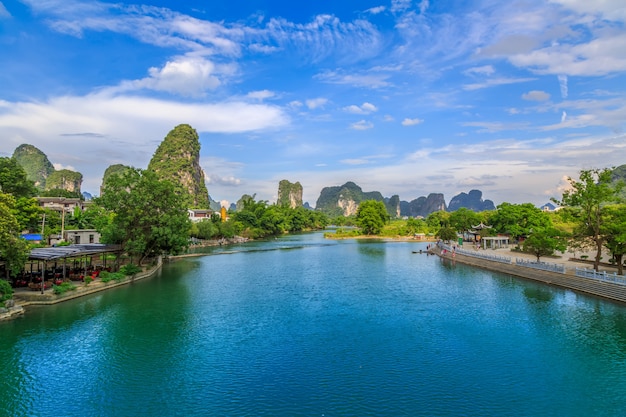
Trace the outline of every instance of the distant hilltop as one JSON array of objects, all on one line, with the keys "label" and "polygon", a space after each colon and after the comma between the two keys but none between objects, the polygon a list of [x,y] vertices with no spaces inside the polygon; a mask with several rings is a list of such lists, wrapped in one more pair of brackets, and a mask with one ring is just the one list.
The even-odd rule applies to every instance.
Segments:
[{"label": "distant hilltop", "polygon": [[425,217],[436,211],[455,211],[462,207],[475,211],[494,210],[496,205],[490,200],[483,200],[481,190],[472,190],[468,193],[460,193],[452,198],[448,207],[442,193],[431,193],[426,197],[422,196],[409,202],[400,200],[397,195],[387,198],[377,191],[365,192],[355,182],[348,182],[340,186],[323,187],[315,207],[331,216],[343,215],[347,217],[356,213],[359,205],[362,201],[371,200],[380,201],[384,203],[390,216],[395,218],[404,216],[411,217]]},{"label": "distant hilltop", "polygon": [[[324,187],[321,191],[314,208],[332,216],[348,216],[356,214],[360,203],[367,200],[383,201],[391,218],[406,217],[426,217],[431,213],[438,211],[454,211],[463,208],[478,212],[497,209],[491,199],[483,199],[482,191],[476,189],[456,194],[447,205],[443,194],[434,192],[409,201],[400,200],[399,196],[384,197],[379,191],[364,191],[355,182],[349,181],[342,185]],[[205,174],[199,163],[200,143],[197,131],[187,124],[180,124],[170,131],[157,148],[147,168],[157,174],[160,178],[169,180],[179,188],[181,196],[189,208],[220,210],[221,204],[211,198],[206,187]],[[32,180],[42,196],[57,196],[82,195],[81,187],[83,178],[81,173],[65,169],[56,170],[44,152],[29,144],[22,144],[15,149],[13,157],[24,169],[29,180]],[[294,182],[284,179],[279,182],[276,204],[311,209],[308,203],[302,200],[303,188],[300,182]],[[102,185],[112,175],[121,175],[129,166],[118,164],[108,166],[103,176]],[[626,164],[613,169],[613,181],[626,181]],[[622,192],[626,199],[626,186]],[[237,207],[233,202],[230,207]]]},{"label": "distant hilltop", "polygon": [[53,165],[49,160],[45,153],[34,146],[29,144],[21,144],[15,150],[12,157],[20,164],[26,173],[28,179],[34,182],[35,187],[39,190],[41,195],[48,194],[54,194],[57,189],[73,195],[80,196],[83,177],[82,173],[66,169],[56,170]]}]

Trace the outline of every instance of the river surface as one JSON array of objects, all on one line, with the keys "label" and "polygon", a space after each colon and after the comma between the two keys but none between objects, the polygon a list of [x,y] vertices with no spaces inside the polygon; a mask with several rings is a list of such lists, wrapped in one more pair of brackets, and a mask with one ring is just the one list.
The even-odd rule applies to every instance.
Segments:
[{"label": "river surface", "polygon": [[370,241],[328,241],[319,232],[239,245],[206,249],[207,256],[187,258],[166,265],[157,276],[122,287],[50,307],[29,308],[24,318],[0,324],[0,416],[524,416],[622,416],[626,414],[626,307],[500,274],[449,263],[414,251],[425,250],[427,243]]}]

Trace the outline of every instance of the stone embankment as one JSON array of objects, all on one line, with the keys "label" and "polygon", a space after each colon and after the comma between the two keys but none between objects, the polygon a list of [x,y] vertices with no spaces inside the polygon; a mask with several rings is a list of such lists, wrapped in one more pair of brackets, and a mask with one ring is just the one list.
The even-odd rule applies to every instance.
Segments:
[{"label": "stone embankment", "polygon": [[156,264],[137,274],[132,277],[128,277],[119,282],[115,281],[103,282],[97,279],[87,285],[83,283],[78,283],[76,289],[59,295],[55,294],[51,289],[46,290],[43,294],[39,291],[34,291],[25,288],[19,290],[14,293],[13,298],[6,309],[0,310],[0,321],[12,319],[24,314],[25,307],[35,305],[51,305],[92,294],[105,290],[121,286],[153,276],[162,266],[162,259],[160,256]]},{"label": "stone embankment", "polygon": [[580,277],[575,275],[575,266],[571,261],[565,262],[568,266],[565,273],[555,272],[524,267],[511,263],[504,263],[476,257],[468,256],[450,251],[441,250],[438,246],[434,245],[429,250],[430,253],[437,255],[452,262],[457,262],[493,271],[507,274],[560,287],[610,300],[621,303],[626,304],[626,285],[612,282]]}]

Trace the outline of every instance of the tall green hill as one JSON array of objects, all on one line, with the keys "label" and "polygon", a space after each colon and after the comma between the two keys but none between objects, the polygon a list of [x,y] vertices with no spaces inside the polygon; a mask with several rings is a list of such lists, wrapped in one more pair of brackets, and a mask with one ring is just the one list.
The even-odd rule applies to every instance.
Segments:
[{"label": "tall green hill", "polygon": [[52,164],[44,153],[33,145],[27,144],[22,144],[17,147],[13,153],[13,157],[22,167],[25,171],[28,179],[34,182],[36,187],[40,190],[45,190],[47,179],[55,170]]},{"label": "tall green hill", "polygon": [[292,183],[287,180],[281,180],[279,184],[277,201],[277,205],[286,206],[293,208],[302,206],[303,187],[300,182]]},{"label": "tall green hill", "polygon": [[347,216],[355,214],[361,201],[370,200],[374,200],[384,202],[384,198],[381,193],[377,191],[371,192],[363,192],[361,188],[353,182],[348,182],[341,186],[326,187],[322,189],[319,197],[316,203],[316,209],[324,212],[331,216],[343,215]]},{"label": "tall green hill", "polygon": [[148,166],[148,170],[155,172],[159,177],[170,181],[180,188],[181,196],[188,208],[209,208],[209,197],[205,182],[204,173],[199,163],[200,144],[197,131],[187,124],[180,124],[170,131],[155,152]]},{"label": "tall green hill", "polygon": [[45,189],[48,191],[58,189],[80,194],[83,177],[81,173],[65,169],[61,170],[55,171],[48,176]]}]

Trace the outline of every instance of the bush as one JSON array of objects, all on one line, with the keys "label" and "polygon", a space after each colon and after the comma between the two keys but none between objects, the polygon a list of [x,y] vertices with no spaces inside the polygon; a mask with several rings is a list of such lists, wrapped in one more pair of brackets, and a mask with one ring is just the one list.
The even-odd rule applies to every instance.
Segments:
[{"label": "bush", "polygon": [[68,291],[72,291],[76,289],[76,286],[70,282],[64,282],[59,285],[53,285],[53,290],[55,294],[60,295],[65,293]]},{"label": "bush", "polygon": [[8,281],[5,280],[0,278],[0,303],[4,303],[4,301],[11,299],[13,295],[13,289]]},{"label": "bush", "polygon": [[86,276],[85,275],[84,280],[85,285],[87,285],[93,281],[93,278],[90,276]]},{"label": "bush", "polygon": [[127,276],[132,276],[140,272],[142,272],[142,268],[136,265],[131,263],[131,264],[124,265],[124,266],[120,268],[120,273],[121,273]]},{"label": "bush", "polygon": [[111,281],[115,280],[115,281],[119,282],[125,278],[125,275],[120,272],[110,273],[112,272],[103,271],[100,273],[100,277],[101,281],[105,283]]}]

